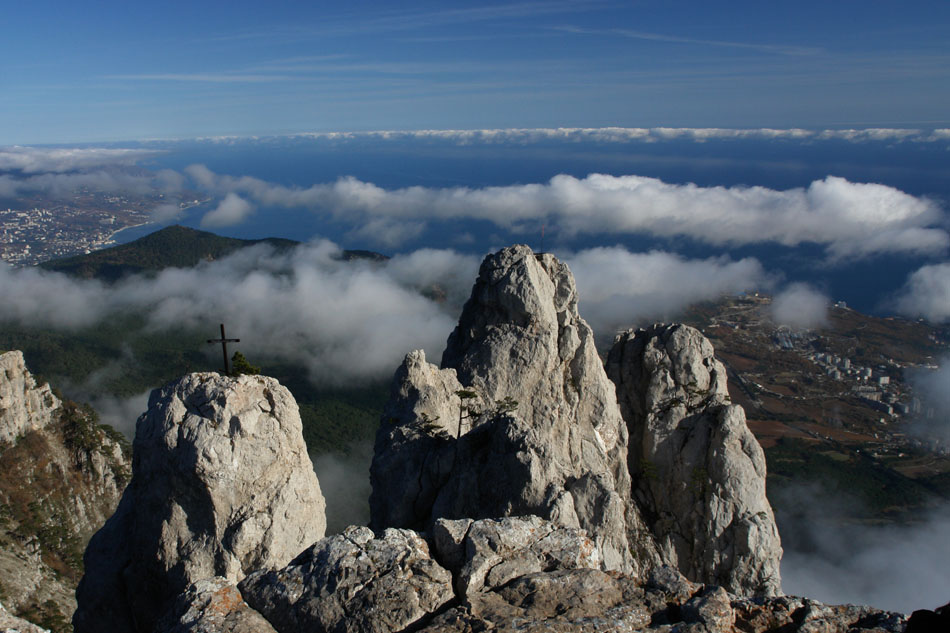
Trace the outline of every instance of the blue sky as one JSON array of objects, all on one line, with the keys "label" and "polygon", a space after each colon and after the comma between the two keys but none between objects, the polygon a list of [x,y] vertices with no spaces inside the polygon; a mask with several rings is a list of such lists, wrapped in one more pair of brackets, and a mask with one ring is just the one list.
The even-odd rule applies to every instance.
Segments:
[{"label": "blue sky", "polygon": [[567,1],[495,3],[261,2],[28,2],[4,11],[0,56],[0,145],[342,130],[583,126],[788,127],[947,127],[950,108],[950,3],[941,1],[908,3],[841,0],[834,2]]}]

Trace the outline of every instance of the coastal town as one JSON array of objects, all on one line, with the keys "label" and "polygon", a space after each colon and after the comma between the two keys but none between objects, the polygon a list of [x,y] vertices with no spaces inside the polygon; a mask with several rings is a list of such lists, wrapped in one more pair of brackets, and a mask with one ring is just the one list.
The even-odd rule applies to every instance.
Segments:
[{"label": "coastal town", "polygon": [[106,193],[88,189],[78,189],[67,200],[38,197],[17,199],[14,203],[0,205],[0,260],[16,266],[32,266],[48,260],[89,253],[116,244],[115,236],[120,230],[153,222],[155,210],[161,208],[183,211],[204,201],[193,194],[183,199],[167,199],[161,192],[142,195]]},{"label": "coastal town", "polygon": [[917,393],[914,377],[936,370],[940,351],[950,349],[947,331],[919,321],[862,315],[841,302],[829,307],[827,321],[822,327],[796,329],[775,323],[770,316],[771,296],[753,292],[692,309],[687,320],[704,329],[728,370],[732,398],[745,407],[751,428],[766,447],[781,437],[801,437],[844,445],[863,446],[880,454],[903,454],[910,448],[950,457],[950,447],[940,438],[924,437],[912,432],[916,422],[936,415]]}]

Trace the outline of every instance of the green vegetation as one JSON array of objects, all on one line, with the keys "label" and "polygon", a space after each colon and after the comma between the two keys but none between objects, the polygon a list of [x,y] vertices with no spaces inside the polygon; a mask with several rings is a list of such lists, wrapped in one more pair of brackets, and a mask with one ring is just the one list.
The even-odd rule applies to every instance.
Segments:
[{"label": "green vegetation", "polygon": [[84,278],[94,278],[110,282],[131,274],[154,272],[171,267],[187,268],[195,266],[204,261],[210,261],[224,257],[242,248],[264,242],[278,249],[288,249],[297,246],[297,242],[282,239],[246,240],[222,237],[206,232],[179,226],[171,226],[129,243],[105,249],[89,254],[44,262],[40,267]]},{"label": "green vegetation", "polygon": [[123,435],[111,427],[99,423],[99,416],[89,404],[78,404],[70,400],[64,400],[59,421],[66,446],[72,449],[89,455],[98,452],[105,457],[119,485],[126,483],[132,477],[128,467],[116,461],[109,450],[104,450],[107,438],[118,445],[126,457],[131,457],[131,446]]},{"label": "green vegetation", "polygon": [[781,505],[781,496],[793,486],[808,485],[818,486],[837,498],[854,498],[860,505],[849,513],[856,518],[867,520],[899,520],[934,502],[938,496],[945,496],[947,491],[925,480],[916,480],[905,476],[861,452],[839,448],[833,451],[803,439],[781,438],[774,447],[766,449],[768,468],[768,494],[774,505]]},{"label": "green vegetation", "polygon": [[72,627],[71,620],[59,610],[59,606],[52,600],[47,600],[41,604],[36,602],[28,605],[19,611],[18,616],[42,627],[48,629],[53,633],[68,633],[72,631]]},{"label": "green vegetation", "polygon": [[236,351],[231,359],[230,373],[234,376],[245,375],[259,375],[261,372],[261,368],[250,364],[245,357],[240,351]]}]

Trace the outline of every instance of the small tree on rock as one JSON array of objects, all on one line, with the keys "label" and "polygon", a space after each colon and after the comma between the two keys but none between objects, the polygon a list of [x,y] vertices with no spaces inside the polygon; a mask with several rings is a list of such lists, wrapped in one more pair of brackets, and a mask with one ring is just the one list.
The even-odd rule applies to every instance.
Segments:
[{"label": "small tree on rock", "polygon": [[231,360],[231,375],[236,376],[247,374],[248,375],[259,375],[261,370],[260,367],[251,365],[245,357],[240,351],[236,351]]}]

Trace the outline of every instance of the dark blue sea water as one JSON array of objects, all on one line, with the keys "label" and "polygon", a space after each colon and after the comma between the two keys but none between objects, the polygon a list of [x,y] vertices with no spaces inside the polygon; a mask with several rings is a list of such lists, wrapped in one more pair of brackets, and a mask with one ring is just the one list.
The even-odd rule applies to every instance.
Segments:
[{"label": "dark blue sea water", "polygon": [[[463,145],[443,140],[418,140],[277,138],[260,140],[221,142],[181,142],[157,144],[163,152],[144,166],[180,170],[191,164],[203,164],[216,173],[238,177],[251,176],[282,185],[305,187],[351,176],[390,190],[415,185],[431,188],[495,186],[546,182],[560,173],[582,178],[592,173],[649,176],[671,183],[694,183],[701,186],[757,185],[780,190],[802,187],[833,174],[855,182],[883,183],[913,195],[933,198],[945,211],[950,208],[950,154],[947,143],[768,140],[671,140],[659,142],[587,143],[556,141]],[[585,235],[567,239],[549,230],[544,250],[575,250],[602,245],[621,245],[632,251],[664,249],[692,258],[726,255],[732,258],[757,257],[767,270],[787,280],[808,281],[848,304],[867,312],[890,313],[890,301],[910,273],[934,258],[891,255],[827,265],[821,248],[812,244],[794,248],[765,244],[726,249],[683,238],[660,239],[647,235]],[[352,227],[304,209],[261,209],[241,225],[214,230],[220,234],[244,238],[275,236],[305,241],[317,237],[329,238],[345,248],[371,248],[393,254],[393,250],[374,247],[351,235]],[[418,237],[398,246],[401,253],[423,247],[450,248],[481,254],[506,242],[527,242],[537,249],[541,247],[540,226],[537,235],[512,235],[487,222],[434,221]],[[218,203],[217,199],[184,215],[178,222],[199,229],[201,217]],[[158,228],[152,225],[121,232],[119,239],[127,242]],[[451,238],[464,232],[475,239],[461,246]]]}]

